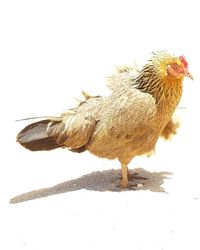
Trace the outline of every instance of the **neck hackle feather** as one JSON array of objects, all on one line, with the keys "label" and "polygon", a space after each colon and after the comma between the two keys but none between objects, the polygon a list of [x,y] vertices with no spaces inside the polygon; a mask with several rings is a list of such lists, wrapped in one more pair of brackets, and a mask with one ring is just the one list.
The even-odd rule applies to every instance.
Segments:
[{"label": "neck hackle feather", "polygon": [[[151,94],[156,100],[157,104],[161,99],[166,98],[170,98],[174,96],[181,95],[182,91],[182,84],[183,78],[173,78],[167,75],[167,66],[172,63],[180,62],[180,59],[177,57],[168,53],[168,52],[164,50],[165,51],[154,52],[153,55],[148,62],[143,68],[136,78],[134,80],[134,85],[136,85],[136,88],[143,92]],[[186,64],[186,60],[184,58],[185,62]]]}]

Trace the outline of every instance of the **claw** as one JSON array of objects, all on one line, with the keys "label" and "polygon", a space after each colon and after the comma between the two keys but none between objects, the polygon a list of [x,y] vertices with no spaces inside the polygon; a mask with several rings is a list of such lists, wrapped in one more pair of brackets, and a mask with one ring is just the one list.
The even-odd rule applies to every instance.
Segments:
[{"label": "claw", "polygon": [[121,179],[119,186],[120,188],[125,189],[136,190],[138,184],[134,183],[130,183],[130,182],[127,183],[122,180]]},{"label": "claw", "polygon": [[122,180],[121,179],[119,187],[120,186],[122,188],[127,188],[129,185],[128,181]]},{"label": "claw", "polygon": [[148,178],[141,176],[138,175],[138,173],[133,173],[135,174],[128,174],[128,180],[148,180]]}]

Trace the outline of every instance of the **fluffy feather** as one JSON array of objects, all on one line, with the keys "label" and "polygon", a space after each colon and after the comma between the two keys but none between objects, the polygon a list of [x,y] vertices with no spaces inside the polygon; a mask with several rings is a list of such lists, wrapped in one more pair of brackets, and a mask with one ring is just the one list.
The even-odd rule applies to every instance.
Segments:
[{"label": "fluffy feather", "polygon": [[[154,52],[147,64],[140,70],[133,67],[125,66],[117,69],[117,73],[109,78],[108,86],[112,91],[108,97],[91,96],[84,92],[85,100],[80,102],[78,106],[73,109],[69,110],[55,119],[43,120],[28,126],[19,133],[16,140],[25,147],[31,150],[48,150],[60,147],[65,147],[74,152],[82,152],[86,150],[97,156],[112,159],[118,158],[121,163],[122,169],[122,180],[121,184],[124,188],[128,186],[128,170],[127,166],[134,156],[149,154],[154,150],[157,141],[159,137],[163,137],[167,139],[176,132],[178,125],[172,121],[172,115],[180,100],[182,93],[182,83],[184,76],[177,73],[187,71],[183,68],[188,66],[185,59],[170,54],[166,51]],[[179,67],[179,71],[175,70]]]}]

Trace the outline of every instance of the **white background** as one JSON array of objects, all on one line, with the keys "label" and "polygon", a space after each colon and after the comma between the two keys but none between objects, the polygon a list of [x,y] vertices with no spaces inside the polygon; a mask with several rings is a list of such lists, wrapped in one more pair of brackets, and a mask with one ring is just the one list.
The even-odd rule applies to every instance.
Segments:
[{"label": "white background", "polygon": [[[132,1],[107,1],[82,0],[64,1],[13,1],[5,0],[0,3],[0,37],[1,129],[1,160],[0,164],[1,176],[0,227],[1,231],[0,249],[88,249],[139,249],[143,250],[172,249],[200,249],[199,235],[200,223],[199,138],[199,107],[200,103],[199,68],[200,43],[198,26],[200,22],[198,1]],[[63,150],[33,153],[26,150],[15,143],[15,135],[26,123],[15,123],[16,119],[40,115],[52,115],[71,107],[75,104],[73,97],[79,97],[82,89],[92,94],[107,94],[105,76],[111,73],[113,65],[132,64],[135,59],[142,66],[152,51],[166,49],[178,55],[185,55],[189,63],[190,70],[196,80],[185,79],[184,91],[181,106],[186,108],[179,111],[182,124],[178,135],[171,142],[159,143],[156,155],[149,159],[133,159],[130,168],[141,167],[149,171],[168,171],[174,174],[165,182],[164,187],[167,193],[159,193],[148,191],[122,192],[118,193],[81,190],[15,204],[9,204],[9,199],[14,196],[26,192],[56,185],[92,172],[119,167],[118,162],[99,159],[87,153],[79,155]]]}]

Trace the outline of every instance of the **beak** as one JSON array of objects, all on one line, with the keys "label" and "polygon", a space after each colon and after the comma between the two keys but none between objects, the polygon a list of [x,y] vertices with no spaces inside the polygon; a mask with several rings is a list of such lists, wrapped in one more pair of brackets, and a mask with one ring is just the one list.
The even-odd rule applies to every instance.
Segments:
[{"label": "beak", "polygon": [[186,76],[192,80],[193,80],[193,77],[191,73],[186,69],[185,72],[185,76]]}]

